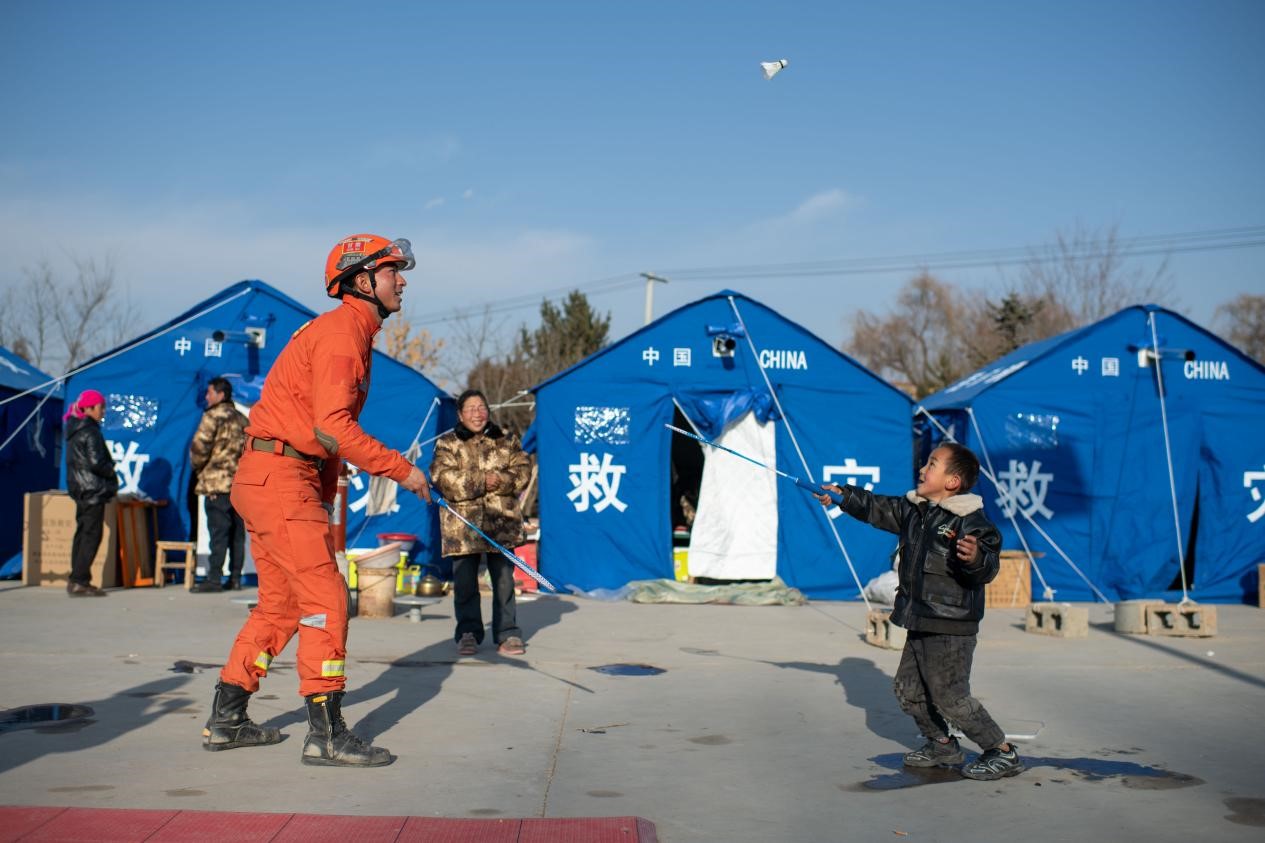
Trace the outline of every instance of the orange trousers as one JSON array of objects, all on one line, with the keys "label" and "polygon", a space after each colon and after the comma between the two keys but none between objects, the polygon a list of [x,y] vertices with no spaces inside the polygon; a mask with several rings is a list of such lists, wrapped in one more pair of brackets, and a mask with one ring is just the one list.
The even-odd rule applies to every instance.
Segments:
[{"label": "orange trousers", "polygon": [[301,696],[342,690],[345,685],[344,669],[348,623],[348,594],[346,581],[336,566],[329,517],[320,502],[320,479],[315,465],[299,459],[248,449],[241,458],[230,497],[234,509],[242,516],[251,539],[250,548],[259,577],[258,602],[237,637],[219,678],[253,693],[272,662],[297,632],[299,636],[297,660]]}]

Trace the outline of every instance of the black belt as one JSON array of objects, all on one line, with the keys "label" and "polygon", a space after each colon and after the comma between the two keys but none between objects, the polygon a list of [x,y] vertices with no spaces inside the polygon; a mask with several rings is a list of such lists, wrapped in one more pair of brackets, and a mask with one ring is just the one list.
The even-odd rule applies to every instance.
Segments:
[{"label": "black belt", "polygon": [[281,455],[301,460],[315,465],[319,471],[323,469],[325,463],[324,459],[311,456],[298,451],[288,444],[280,440],[264,439],[250,436],[249,447],[253,450]]}]

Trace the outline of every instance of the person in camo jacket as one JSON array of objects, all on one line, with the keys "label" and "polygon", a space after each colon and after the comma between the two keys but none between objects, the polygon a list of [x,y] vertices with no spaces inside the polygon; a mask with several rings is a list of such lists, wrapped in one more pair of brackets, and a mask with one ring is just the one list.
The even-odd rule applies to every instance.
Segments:
[{"label": "person in camo jacket", "polygon": [[[530,481],[530,462],[517,437],[491,422],[487,400],[479,390],[464,391],[457,399],[458,425],[437,440],[431,467],[432,483],[455,510],[502,545],[513,547],[525,541],[523,519],[518,499]],[[445,508],[441,510],[442,554],[452,560],[457,647],[459,656],[473,656],[485,636],[477,578],[481,562],[485,559],[493,588],[492,624],[493,638],[501,655],[520,656],[526,651],[516,617],[513,565]]]},{"label": "person in camo jacket", "polygon": [[205,497],[205,509],[210,540],[210,553],[206,581],[192,590],[203,592],[218,592],[222,590],[221,581],[226,554],[229,561],[228,590],[239,590],[245,551],[245,527],[242,519],[232,506],[230,494],[234,477],[245,446],[247,419],[236,407],[232,399],[232,384],[224,377],[216,377],[209,382],[205,392],[206,408],[190,446],[190,462],[197,478],[195,493]]}]

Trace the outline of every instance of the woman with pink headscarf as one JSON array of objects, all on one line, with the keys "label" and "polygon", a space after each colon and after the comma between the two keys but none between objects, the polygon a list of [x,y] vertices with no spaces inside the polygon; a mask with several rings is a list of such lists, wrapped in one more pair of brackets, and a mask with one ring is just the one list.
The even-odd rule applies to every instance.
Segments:
[{"label": "woman with pink headscarf", "polygon": [[91,567],[102,539],[105,505],[117,495],[119,483],[100,426],[105,413],[105,397],[96,390],[88,389],[83,392],[63,417],[65,432],[68,491],[76,505],[76,531],[73,539],[71,567],[67,591],[70,596],[105,596],[107,592],[91,584]]}]

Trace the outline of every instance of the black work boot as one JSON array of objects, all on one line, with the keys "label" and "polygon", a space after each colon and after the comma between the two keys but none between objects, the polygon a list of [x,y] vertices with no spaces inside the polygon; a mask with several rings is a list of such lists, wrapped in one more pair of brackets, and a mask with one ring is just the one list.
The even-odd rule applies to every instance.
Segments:
[{"label": "black work boot", "polygon": [[212,705],[212,712],[203,731],[203,745],[205,750],[216,751],[249,746],[259,746],[279,743],[283,739],[279,729],[262,727],[250,719],[245,710],[251,694],[239,686],[221,681],[217,683]]},{"label": "black work boot", "polygon": [[301,760],[307,765],[330,766],[374,767],[391,764],[396,759],[384,748],[372,746],[370,742],[362,739],[348,729],[341,714],[341,702],[345,692],[337,691],[306,696],[308,718],[310,730],[304,743]]}]

